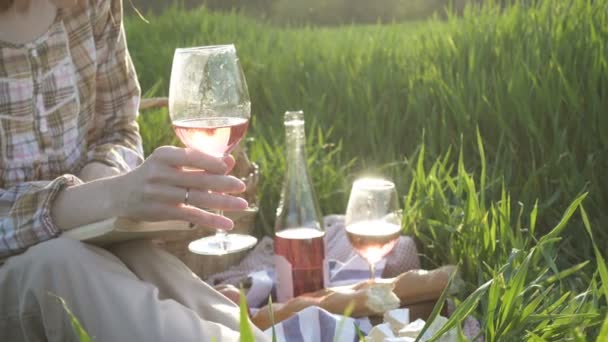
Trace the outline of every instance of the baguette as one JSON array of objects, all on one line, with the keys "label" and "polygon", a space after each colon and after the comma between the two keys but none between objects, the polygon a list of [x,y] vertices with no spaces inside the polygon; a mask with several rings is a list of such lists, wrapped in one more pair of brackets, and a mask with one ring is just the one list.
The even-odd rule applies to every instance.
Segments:
[{"label": "baguette", "polygon": [[[353,285],[329,288],[306,294],[294,298],[284,303],[275,303],[272,307],[275,324],[288,318],[305,308],[311,306],[318,306],[334,314],[343,314],[352,304],[350,316],[357,318],[378,315],[396,307],[411,306],[416,310],[412,316],[424,315],[439,297],[446,286],[451,275],[454,270],[454,266],[444,266],[431,271],[421,270],[414,270],[406,272],[394,278],[384,279],[379,279],[373,282],[363,281]],[[272,326],[270,307],[264,307],[254,314],[251,321],[263,331]]]},{"label": "baguette", "polygon": [[414,270],[406,272],[394,278],[394,292],[400,300],[402,306],[405,305],[420,303],[429,301],[433,301],[439,298],[441,294],[448,284],[450,277],[456,269],[454,265],[446,265],[430,271],[424,270]]}]

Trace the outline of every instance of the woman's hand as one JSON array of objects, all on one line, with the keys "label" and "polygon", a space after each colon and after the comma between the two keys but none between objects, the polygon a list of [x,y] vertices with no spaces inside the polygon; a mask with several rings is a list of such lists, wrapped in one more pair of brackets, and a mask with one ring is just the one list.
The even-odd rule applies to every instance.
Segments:
[{"label": "woman's hand", "polygon": [[[242,180],[224,174],[233,167],[235,162],[232,157],[218,158],[190,149],[165,146],[157,149],[137,168],[127,173],[110,177],[98,179],[81,184],[67,187],[58,194],[51,207],[52,222],[62,231],[114,217],[124,217],[147,221],[180,220],[191,222],[202,226],[219,229],[231,229],[234,223],[229,219],[205,210],[241,210],[247,208],[248,204],[244,199],[228,195],[245,191],[246,187]],[[188,205],[184,204],[188,190]]]},{"label": "woman's hand", "polygon": [[[248,203],[243,199],[228,195],[245,191],[246,187],[242,181],[232,176],[225,175],[234,165],[234,159],[230,156],[223,158],[219,158],[208,155],[193,149],[164,146],[157,149],[136,169],[119,177],[119,187],[124,196],[118,200],[116,210],[120,216],[149,221],[174,220],[181,220],[191,222],[203,226],[220,229],[233,229],[233,222],[229,219],[211,212],[207,210],[240,210],[248,208]],[[187,206],[185,202],[187,190],[188,194]]]},{"label": "woman's hand", "polygon": [[215,291],[216,290],[233,302],[238,305],[240,304],[240,290],[234,286],[229,284],[222,284],[224,285],[220,285],[214,286]]}]

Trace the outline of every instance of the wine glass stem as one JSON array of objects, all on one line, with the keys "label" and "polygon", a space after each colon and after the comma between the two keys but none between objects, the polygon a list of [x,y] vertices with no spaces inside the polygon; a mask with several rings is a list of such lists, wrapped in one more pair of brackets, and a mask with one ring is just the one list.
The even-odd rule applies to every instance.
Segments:
[{"label": "wine glass stem", "polygon": [[[229,243],[227,235],[227,231],[219,229],[220,230],[216,230],[215,236],[220,245],[220,248],[224,251],[228,250],[228,245]],[[221,216],[223,216],[223,210],[217,210],[217,214]],[[227,154],[224,154],[222,158],[226,158]],[[228,174],[228,172],[227,171],[224,175]]]},{"label": "wine glass stem", "polygon": [[373,282],[375,279],[375,263],[369,262],[370,276],[370,280]]},{"label": "wine glass stem", "polygon": [[[228,249],[228,244],[227,233],[225,230],[217,229],[215,235],[216,239],[219,241],[220,247],[223,251]],[[218,215],[223,216],[223,210],[219,210],[217,211]]]}]

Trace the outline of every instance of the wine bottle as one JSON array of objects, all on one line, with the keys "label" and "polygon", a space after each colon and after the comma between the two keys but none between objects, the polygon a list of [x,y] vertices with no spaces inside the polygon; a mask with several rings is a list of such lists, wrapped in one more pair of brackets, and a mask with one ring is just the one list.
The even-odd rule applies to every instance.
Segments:
[{"label": "wine bottle", "polygon": [[302,111],[285,112],[286,154],[286,172],[276,218],[274,242],[275,258],[275,266],[277,277],[277,298],[279,302],[283,302],[295,296],[319,290],[325,287],[328,279],[328,271],[325,260],[324,229],[318,204],[307,165],[305,146],[304,115]]}]

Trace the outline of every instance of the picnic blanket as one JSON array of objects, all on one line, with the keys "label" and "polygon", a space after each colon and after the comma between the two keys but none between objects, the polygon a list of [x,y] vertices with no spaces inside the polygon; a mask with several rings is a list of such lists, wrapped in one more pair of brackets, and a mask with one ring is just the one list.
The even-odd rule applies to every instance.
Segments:
[{"label": "picnic blanket", "polygon": [[[356,342],[360,341],[358,330],[364,335],[367,335],[372,328],[369,319],[356,319],[340,315],[336,315],[328,312],[318,307],[312,306],[301,311],[297,314],[274,326],[274,328],[267,329],[264,333],[271,338],[274,332],[277,342],[290,342],[294,341],[301,342],[330,342],[337,341]],[[480,335],[481,330],[479,321],[474,318],[469,316],[464,320],[462,328],[463,334],[467,337],[469,341],[482,342],[485,340]],[[453,303],[448,300],[448,314],[452,313],[454,309]]]},{"label": "picnic blanket", "polygon": [[[373,326],[367,318],[357,319],[334,314],[317,307],[309,307],[264,332],[270,336],[274,333],[278,342],[287,341],[359,341],[357,330],[366,335]],[[269,295],[274,294],[276,282],[273,257],[274,251],[272,238],[264,237],[258,244],[240,263],[223,272],[213,275],[205,280],[212,285],[229,284],[237,286],[245,281],[252,284],[246,296],[253,312],[259,307],[266,305]],[[346,235],[343,215],[331,215],[324,218],[326,233],[325,238],[326,256],[330,270],[330,286],[346,285],[369,279],[369,270],[367,262],[354,251]],[[376,277],[390,278],[410,270],[420,268],[420,261],[414,240],[407,236],[401,236],[393,250],[380,262],[376,265]],[[474,318],[465,320],[464,331],[466,336],[475,337],[479,331],[479,324]],[[449,305],[448,312],[452,309]]]},{"label": "picnic blanket", "polygon": [[[326,255],[330,269],[330,285],[344,285],[348,283],[354,283],[369,278],[369,269],[367,263],[352,248],[344,230],[344,215],[331,215],[324,218],[326,233],[325,237]],[[271,238],[265,236],[258,244],[240,263],[223,272],[208,277],[205,281],[213,285],[230,284],[237,286],[246,280],[250,279],[254,287],[256,279],[263,282],[271,280],[274,287],[274,262],[273,257],[274,253],[273,242]],[[393,250],[384,260],[376,265],[376,276],[393,277],[412,269],[420,269],[420,262],[415,243],[411,237],[401,236]],[[249,301],[250,306],[262,305],[267,303],[256,303]],[[254,294],[250,299],[248,294],[248,299],[255,300]],[[266,273],[267,279],[262,275]],[[268,297],[269,291],[264,299]]]}]

